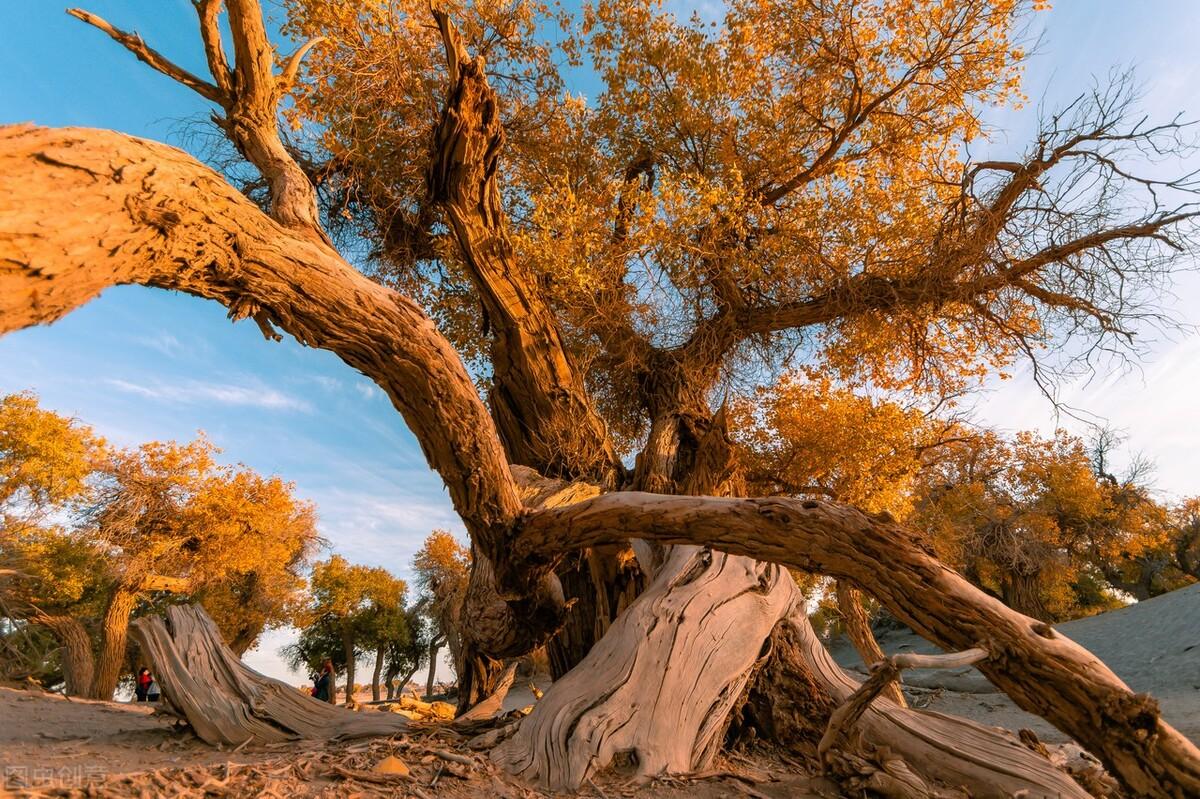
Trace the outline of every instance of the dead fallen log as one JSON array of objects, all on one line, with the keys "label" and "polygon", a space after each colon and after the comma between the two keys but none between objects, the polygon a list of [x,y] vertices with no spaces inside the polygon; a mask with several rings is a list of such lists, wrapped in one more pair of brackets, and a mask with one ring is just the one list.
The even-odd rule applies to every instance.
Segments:
[{"label": "dead fallen log", "polygon": [[883,658],[871,666],[871,676],[840,705],[831,715],[824,734],[818,745],[818,757],[824,764],[830,751],[855,724],[880,693],[891,686],[895,686],[901,671],[908,668],[954,668],[972,665],[986,658],[988,654],[985,649],[973,648],[962,652],[940,655],[900,654]]},{"label": "dead fallen log", "polygon": [[212,745],[240,746],[249,742],[268,743],[300,739],[338,739],[393,734],[407,727],[407,719],[392,713],[360,713],[311,698],[295,687],[251,670],[226,646],[215,624],[199,605],[169,607],[165,616],[143,617],[132,622],[131,633],[150,662],[166,703],[188,722],[199,738]]}]

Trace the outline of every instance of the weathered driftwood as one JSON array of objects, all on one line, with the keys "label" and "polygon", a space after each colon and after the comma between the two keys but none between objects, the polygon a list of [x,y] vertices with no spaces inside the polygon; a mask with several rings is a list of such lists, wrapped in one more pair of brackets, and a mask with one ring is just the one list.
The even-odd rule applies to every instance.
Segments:
[{"label": "weathered driftwood", "polygon": [[689,772],[708,763],[720,742],[726,718],[748,682],[765,639],[791,600],[788,572],[773,565],[687,546],[674,547],[651,585],[612,626],[579,666],[551,685],[515,734],[493,751],[493,759],[509,771],[556,790],[576,790],[593,771],[615,763],[640,776]]},{"label": "weathered driftwood", "polygon": [[131,632],[151,665],[166,702],[189,723],[201,740],[214,745],[241,745],[248,742],[267,743],[298,739],[333,739],[392,734],[407,727],[407,720],[395,714],[356,712],[315,699],[287,684],[254,671],[240,661],[224,643],[214,623],[199,605],[168,607],[165,619],[157,615],[134,620]]},{"label": "weathered driftwood", "polygon": [[902,670],[908,668],[953,668],[972,665],[987,657],[987,650],[974,648],[963,652],[939,655],[902,654],[882,658],[871,666],[872,675],[840,705],[830,717],[826,730],[818,745],[818,757],[824,761],[828,752],[857,721],[876,698],[889,687],[894,688]]},{"label": "weathered driftwood", "polygon": [[503,704],[514,681],[517,667],[515,660],[506,669],[499,679],[495,689],[490,695],[457,717],[454,723],[460,726],[483,720],[489,719],[500,713],[503,708]]}]

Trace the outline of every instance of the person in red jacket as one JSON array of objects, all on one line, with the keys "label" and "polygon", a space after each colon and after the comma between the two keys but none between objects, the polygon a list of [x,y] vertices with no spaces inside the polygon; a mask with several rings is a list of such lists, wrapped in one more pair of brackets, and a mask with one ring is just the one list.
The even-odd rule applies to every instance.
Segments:
[{"label": "person in red jacket", "polygon": [[151,675],[149,669],[143,666],[139,670],[136,679],[135,689],[136,701],[141,702],[147,701],[149,687],[153,680]]}]

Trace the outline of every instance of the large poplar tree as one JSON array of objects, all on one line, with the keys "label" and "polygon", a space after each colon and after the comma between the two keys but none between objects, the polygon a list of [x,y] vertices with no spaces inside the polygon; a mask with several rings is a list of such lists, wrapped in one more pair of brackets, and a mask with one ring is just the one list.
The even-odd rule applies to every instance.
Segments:
[{"label": "large poplar tree", "polygon": [[[973,160],[966,145],[981,133],[980,107],[1017,98],[1024,3],[1013,0],[732,1],[722,23],[679,22],[650,2],[618,0],[587,6],[569,34],[554,35],[549,11],[536,4],[450,3],[431,13],[422,3],[289,1],[287,30],[313,41],[277,60],[257,0],[194,0],[210,75],[188,73],[139,38],[85,12],[72,12],[213,104],[216,124],[260,175],[247,198],[217,173],[174,148],[108,131],[17,127],[0,131],[0,331],[53,321],[118,283],[178,290],[225,304],[231,317],[333,352],[384,389],[442,478],[472,540],[472,571],[463,612],[464,704],[488,692],[497,661],[550,642],[560,678],[492,758],[550,788],[576,788],[592,769],[618,764],[642,775],[702,768],[722,743],[731,715],[811,756],[833,708],[855,689],[816,641],[787,566],[831,576],[870,594],[916,631],[949,649],[984,649],[979,668],[1022,707],[1044,717],[1098,755],[1133,793],[1171,797],[1200,791],[1200,752],[1090,653],[980,591],[935,559],[917,532],[835,501],[789,497],[746,498],[721,398],[745,381],[796,359],[832,376],[917,391],[953,387],[1023,354],[1036,360],[1064,339],[1091,349],[1123,345],[1188,242],[1194,212],[1176,196],[1188,186],[1143,175],[1144,154],[1179,151],[1180,125],[1147,123],[1131,109],[1128,82],[1084,93],[1009,160]],[[877,700],[823,764],[835,774],[880,785],[963,786],[973,795],[1085,795],[1063,774],[1005,733]],[[590,61],[604,88],[587,101],[565,94],[558,64]],[[302,148],[280,134],[279,102],[294,91],[288,119],[314,137]],[[333,244],[372,243],[370,263],[349,262]],[[223,49],[222,9],[234,52]]]}]

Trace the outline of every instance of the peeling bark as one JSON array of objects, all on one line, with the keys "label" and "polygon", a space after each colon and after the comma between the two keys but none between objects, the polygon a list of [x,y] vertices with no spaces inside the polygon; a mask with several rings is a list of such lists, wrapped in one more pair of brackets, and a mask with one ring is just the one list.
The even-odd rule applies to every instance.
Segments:
[{"label": "peeling bark", "polygon": [[811,500],[674,497],[629,492],[612,494],[531,515],[515,534],[510,548],[517,558],[536,552],[535,562],[572,547],[589,546],[626,537],[640,537],[673,544],[696,543],[850,581],[879,599],[893,614],[919,634],[951,651],[981,646],[991,655],[977,667],[1024,709],[1041,716],[1098,756],[1128,789],[1142,796],[1179,796],[1200,792],[1200,750],[1161,718],[1156,702],[1145,694],[1135,694],[1095,656],[1041,622],[1019,614],[985,594],[935,559],[916,534],[884,516],[873,517],[847,506]]},{"label": "peeling bark", "polygon": [[313,698],[280,681],[261,675],[243,664],[225,645],[215,624],[199,606],[170,606],[165,616],[144,617],[133,621],[131,633],[151,663],[166,704],[186,719],[198,737],[212,745],[237,746],[252,741],[262,744],[300,739],[322,740],[396,734],[408,725],[404,717],[388,713],[360,713]]}]

